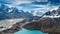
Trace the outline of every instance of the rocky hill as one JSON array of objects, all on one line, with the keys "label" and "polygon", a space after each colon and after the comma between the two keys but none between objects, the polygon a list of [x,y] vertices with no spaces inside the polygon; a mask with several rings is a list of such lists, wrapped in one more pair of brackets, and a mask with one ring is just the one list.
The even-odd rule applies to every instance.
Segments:
[{"label": "rocky hill", "polygon": [[25,27],[22,27],[30,30],[39,30],[43,32],[49,33],[53,34],[52,33],[56,34],[54,33],[58,33],[59,34],[60,32],[60,18],[42,18],[38,20],[27,24],[23,26]]}]

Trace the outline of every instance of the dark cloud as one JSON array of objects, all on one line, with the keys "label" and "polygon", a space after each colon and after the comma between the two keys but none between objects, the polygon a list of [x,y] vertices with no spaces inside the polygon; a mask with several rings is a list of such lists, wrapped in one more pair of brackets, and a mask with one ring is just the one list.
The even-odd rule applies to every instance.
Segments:
[{"label": "dark cloud", "polygon": [[48,4],[49,3],[53,5],[60,5],[60,0],[49,0],[46,2],[36,2],[38,1],[32,2],[32,4],[36,4],[40,5],[43,4],[41,5],[45,4]]}]

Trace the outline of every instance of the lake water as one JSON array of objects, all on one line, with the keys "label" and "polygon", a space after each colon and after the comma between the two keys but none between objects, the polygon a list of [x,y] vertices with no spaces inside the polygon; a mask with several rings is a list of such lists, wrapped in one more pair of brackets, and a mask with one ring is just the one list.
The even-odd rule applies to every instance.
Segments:
[{"label": "lake water", "polygon": [[29,30],[22,28],[22,30],[15,33],[13,34],[47,34],[49,33],[44,33],[40,31],[36,30]]}]

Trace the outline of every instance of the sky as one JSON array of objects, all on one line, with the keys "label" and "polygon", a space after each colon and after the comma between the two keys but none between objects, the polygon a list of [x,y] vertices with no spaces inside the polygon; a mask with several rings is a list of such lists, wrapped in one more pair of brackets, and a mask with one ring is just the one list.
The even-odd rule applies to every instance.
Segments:
[{"label": "sky", "polygon": [[[37,1],[35,2],[40,2],[42,1],[40,0],[0,0],[0,2],[8,3],[17,4],[27,3],[31,3]],[[47,2],[49,0],[43,0],[42,2]]]},{"label": "sky", "polygon": [[40,4],[40,2],[47,2],[56,3],[54,4],[59,3],[60,3],[60,0],[52,0],[54,1],[50,0],[0,0],[0,3],[5,3],[18,5],[21,4]]},{"label": "sky", "polygon": [[19,9],[28,10],[32,10],[36,9],[34,10],[41,9],[43,10],[44,9],[50,10],[49,7],[50,9],[51,5],[50,3],[54,4],[58,4],[60,1],[60,0],[52,0],[54,1],[50,0],[0,0],[0,3],[5,4],[7,4],[11,6],[11,5],[15,6],[19,6],[21,8]]}]

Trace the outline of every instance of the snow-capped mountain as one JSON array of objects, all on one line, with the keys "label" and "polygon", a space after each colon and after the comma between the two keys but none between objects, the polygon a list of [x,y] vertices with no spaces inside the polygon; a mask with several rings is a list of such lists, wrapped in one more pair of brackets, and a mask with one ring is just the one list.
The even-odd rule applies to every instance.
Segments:
[{"label": "snow-capped mountain", "polygon": [[0,20],[7,19],[20,18],[27,18],[29,20],[33,18],[33,15],[32,14],[28,12],[24,12],[23,10],[19,10],[18,8],[14,7],[9,8],[9,6],[2,4],[0,6]]},{"label": "snow-capped mountain", "polygon": [[59,18],[60,16],[60,7],[56,10],[54,10],[46,12],[43,17],[47,17],[54,18]]},{"label": "snow-capped mountain", "polygon": [[0,4],[0,12],[4,12],[7,13],[8,12],[10,8],[7,6],[3,4]]}]

